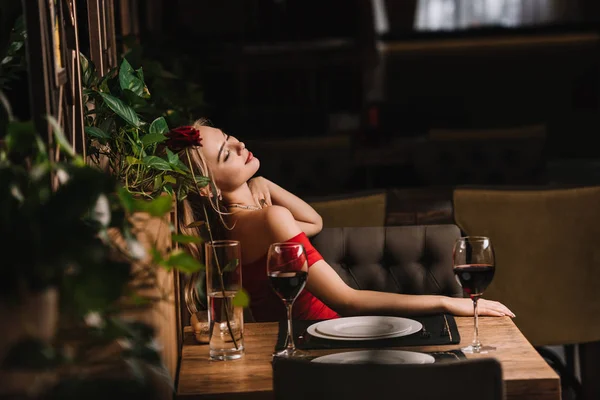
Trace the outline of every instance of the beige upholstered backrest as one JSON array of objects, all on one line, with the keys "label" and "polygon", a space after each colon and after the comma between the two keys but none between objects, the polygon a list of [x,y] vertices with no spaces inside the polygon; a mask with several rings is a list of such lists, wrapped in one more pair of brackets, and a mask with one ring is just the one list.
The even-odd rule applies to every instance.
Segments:
[{"label": "beige upholstered backrest", "polygon": [[456,223],[466,234],[490,236],[495,249],[497,269],[494,279],[483,297],[502,301],[516,314],[515,322],[530,342],[537,346],[588,342],[600,340],[600,186],[589,187],[548,189],[457,188],[454,193],[454,210]]},{"label": "beige upholstered backrest", "polygon": [[317,198],[309,200],[309,204],[320,214],[323,219],[323,226],[328,228],[339,227],[385,226],[386,212],[386,202],[387,196],[385,190],[380,192],[360,193],[344,196],[332,196]]}]

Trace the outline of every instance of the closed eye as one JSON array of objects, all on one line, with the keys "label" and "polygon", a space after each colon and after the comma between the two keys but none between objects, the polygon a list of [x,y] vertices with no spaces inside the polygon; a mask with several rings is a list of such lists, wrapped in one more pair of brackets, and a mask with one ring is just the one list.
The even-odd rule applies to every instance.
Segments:
[{"label": "closed eye", "polygon": [[224,162],[226,162],[229,158],[231,151],[229,150],[227,150],[226,155],[224,159]]}]

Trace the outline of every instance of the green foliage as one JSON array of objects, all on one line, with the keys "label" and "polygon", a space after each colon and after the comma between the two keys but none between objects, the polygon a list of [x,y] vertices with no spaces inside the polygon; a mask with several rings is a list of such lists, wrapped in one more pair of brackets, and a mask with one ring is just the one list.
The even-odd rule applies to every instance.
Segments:
[{"label": "green foliage", "polygon": [[[142,68],[134,69],[127,58],[123,58],[119,67],[102,77],[97,77],[95,66],[85,56],[81,55],[82,79],[84,88],[85,120],[85,129],[88,139],[88,153],[96,163],[101,164],[103,160],[107,160],[111,171],[130,193],[147,198],[156,198],[162,193],[176,194],[179,199],[185,198],[189,190],[195,189],[195,184],[189,170],[179,157],[164,146],[169,130],[169,120],[173,121],[171,110],[164,110],[151,95],[145,81],[147,75]],[[199,181],[200,186],[205,186],[210,181],[202,176]]]},{"label": "green foliage", "polygon": [[5,49],[3,45],[0,49],[0,92],[9,88],[11,82],[19,78],[19,73],[26,71],[25,43],[27,35],[22,14],[16,18],[13,25],[12,22],[4,21],[8,24],[2,26],[12,26],[12,28],[8,36],[8,42]]},{"label": "green foliage", "polygon": [[8,122],[13,120],[12,110],[9,102],[4,92],[9,89],[12,83],[22,78],[23,73],[26,71],[26,61],[25,50],[26,32],[23,17],[19,15],[21,11],[21,5],[17,2],[4,2],[0,7],[0,137],[4,136]]},{"label": "green foliage", "polygon": [[[0,243],[0,251],[5,255],[1,266],[3,278],[0,282],[0,297],[14,297],[21,290],[39,290],[60,283],[68,266],[84,266],[89,269],[100,268],[107,262],[106,252],[98,251],[104,246],[99,240],[93,227],[83,218],[95,205],[101,194],[114,190],[115,182],[111,177],[94,168],[82,165],[75,156],[68,162],[52,162],[41,139],[36,134],[31,123],[11,122],[8,127],[5,150],[0,153],[0,234],[3,239]],[[60,134],[55,134],[56,142],[61,142]],[[54,189],[56,179],[60,181],[58,187]]]},{"label": "green foliage", "polygon": [[[173,199],[167,194],[148,201],[134,196],[110,174],[87,164],[73,152],[57,122],[49,117],[49,123],[54,129],[54,141],[61,148],[64,160],[57,162],[52,159],[48,150],[30,122],[9,122],[5,148],[0,151],[0,249],[4,259],[0,266],[0,300],[17,305],[34,293],[55,287],[59,292],[60,306],[59,330],[51,345],[26,337],[10,349],[0,368],[37,370],[89,365],[88,352],[125,340],[129,345],[101,362],[107,364],[128,360],[159,364],[160,357],[153,343],[153,328],[139,322],[123,320],[122,312],[142,309],[167,298],[167,293],[161,293],[157,273],[159,268],[176,269],[186,274],[198,271],[204,266],[188,255],[177,252],[164,256],[154,248],[150,249],[152,257],[146,257],[134,233],[133,213],[144,212],[160,218],[171,211]],[[110,236],[109,231],[118,234],[125,239],[126,247],[120,247]],[[85,351],[68,351],[74,338]],[[177,239],[183,242],[197,239],[178,234]],[[144,289],[158,289],[158,294],[144,295]]]},{"label": "green foliage", "polygon": [[130,64],[143,69],[145,82],[152,90],[152,104],[158,115],[163,115],[170,126],[179,126],[188,124],[199,116],[206,113],[207,105],[204,100],[204,92],[202,86],[188,73],[195,68],[181,53],[176,57],[168,57],[169,65],[163,64],[154,55],[148,55],[140,43],[133,38],[124,38],[129,50],[124,55]]}]

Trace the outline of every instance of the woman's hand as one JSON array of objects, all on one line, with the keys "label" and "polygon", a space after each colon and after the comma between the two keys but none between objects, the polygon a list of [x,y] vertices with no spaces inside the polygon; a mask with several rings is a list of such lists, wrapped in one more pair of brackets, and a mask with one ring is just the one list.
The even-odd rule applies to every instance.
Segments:
[{"label": "woman's hand", "polygon": [[255,201],[263,207],[268,207],[274,205],[283,207],[289,210],[302,231],[309,237],[313,236],[322,230],[322,219],[318,213],[307,203],[275,183],[263,177],[256,177],[247,182]]},{"label": "woman's hand", "polygon": [[[506,316],[515,317],[515,314],[500,302],[483,299],[478,299],[478,315],[483,316]],[[446,298],[445,305],[445,309],[450,313],[456,316],[474,316],[473,304],[472,300],[468,298]]]},{"label": "woman's hand", "polygon": [[256,203],[263,207],[271,206],[272,202],[270,190],[270,186],[271,182],[265,178],[261,177],[255,177],[248,181],[248,185]]}]

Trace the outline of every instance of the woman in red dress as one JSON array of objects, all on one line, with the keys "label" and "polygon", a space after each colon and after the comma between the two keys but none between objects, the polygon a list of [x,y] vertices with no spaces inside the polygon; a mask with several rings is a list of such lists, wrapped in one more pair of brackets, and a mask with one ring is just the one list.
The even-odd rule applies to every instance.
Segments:
[{"label": "woman in red dress", "polygon": [[[387,315],[406,316],[435,313],[448,313],[460,316],[473,316],[473,307],[471,299],[432,295],[412,295],[354,289],[348,286],[312,246],[308,238],[318,233],[322,228],[322,218],[310,205],[278,185],[262,177],[253,177],[259,169],[260,161],[236,138],[198,121],[192,127],[200,133],[201,146],[189,148],[190,158],[197,174],[210,177],[214,185],[207,185],[202,191],[216,210],[221,204],[228,210],[219,216],[226,227],[229,239],[241,241],[243,284],[250,297],[253,317],[258,321],[274,321],[285,318],[285,307],[270,287],[266,273],[266,256],[270,243],[292,241],[304,244],[309,260],[309,276],[306,287],[294,304],[293,311],[295,319],[328,319],[342,316],[365,315]],[[180,216],[183,227],[204,217],[193,195],[183,201]],[[515,316],[508,308],[499,302],[482,299],[478,303],[480,315],[493,316]],[[199,256],[198,248],[191,251]]]}]

